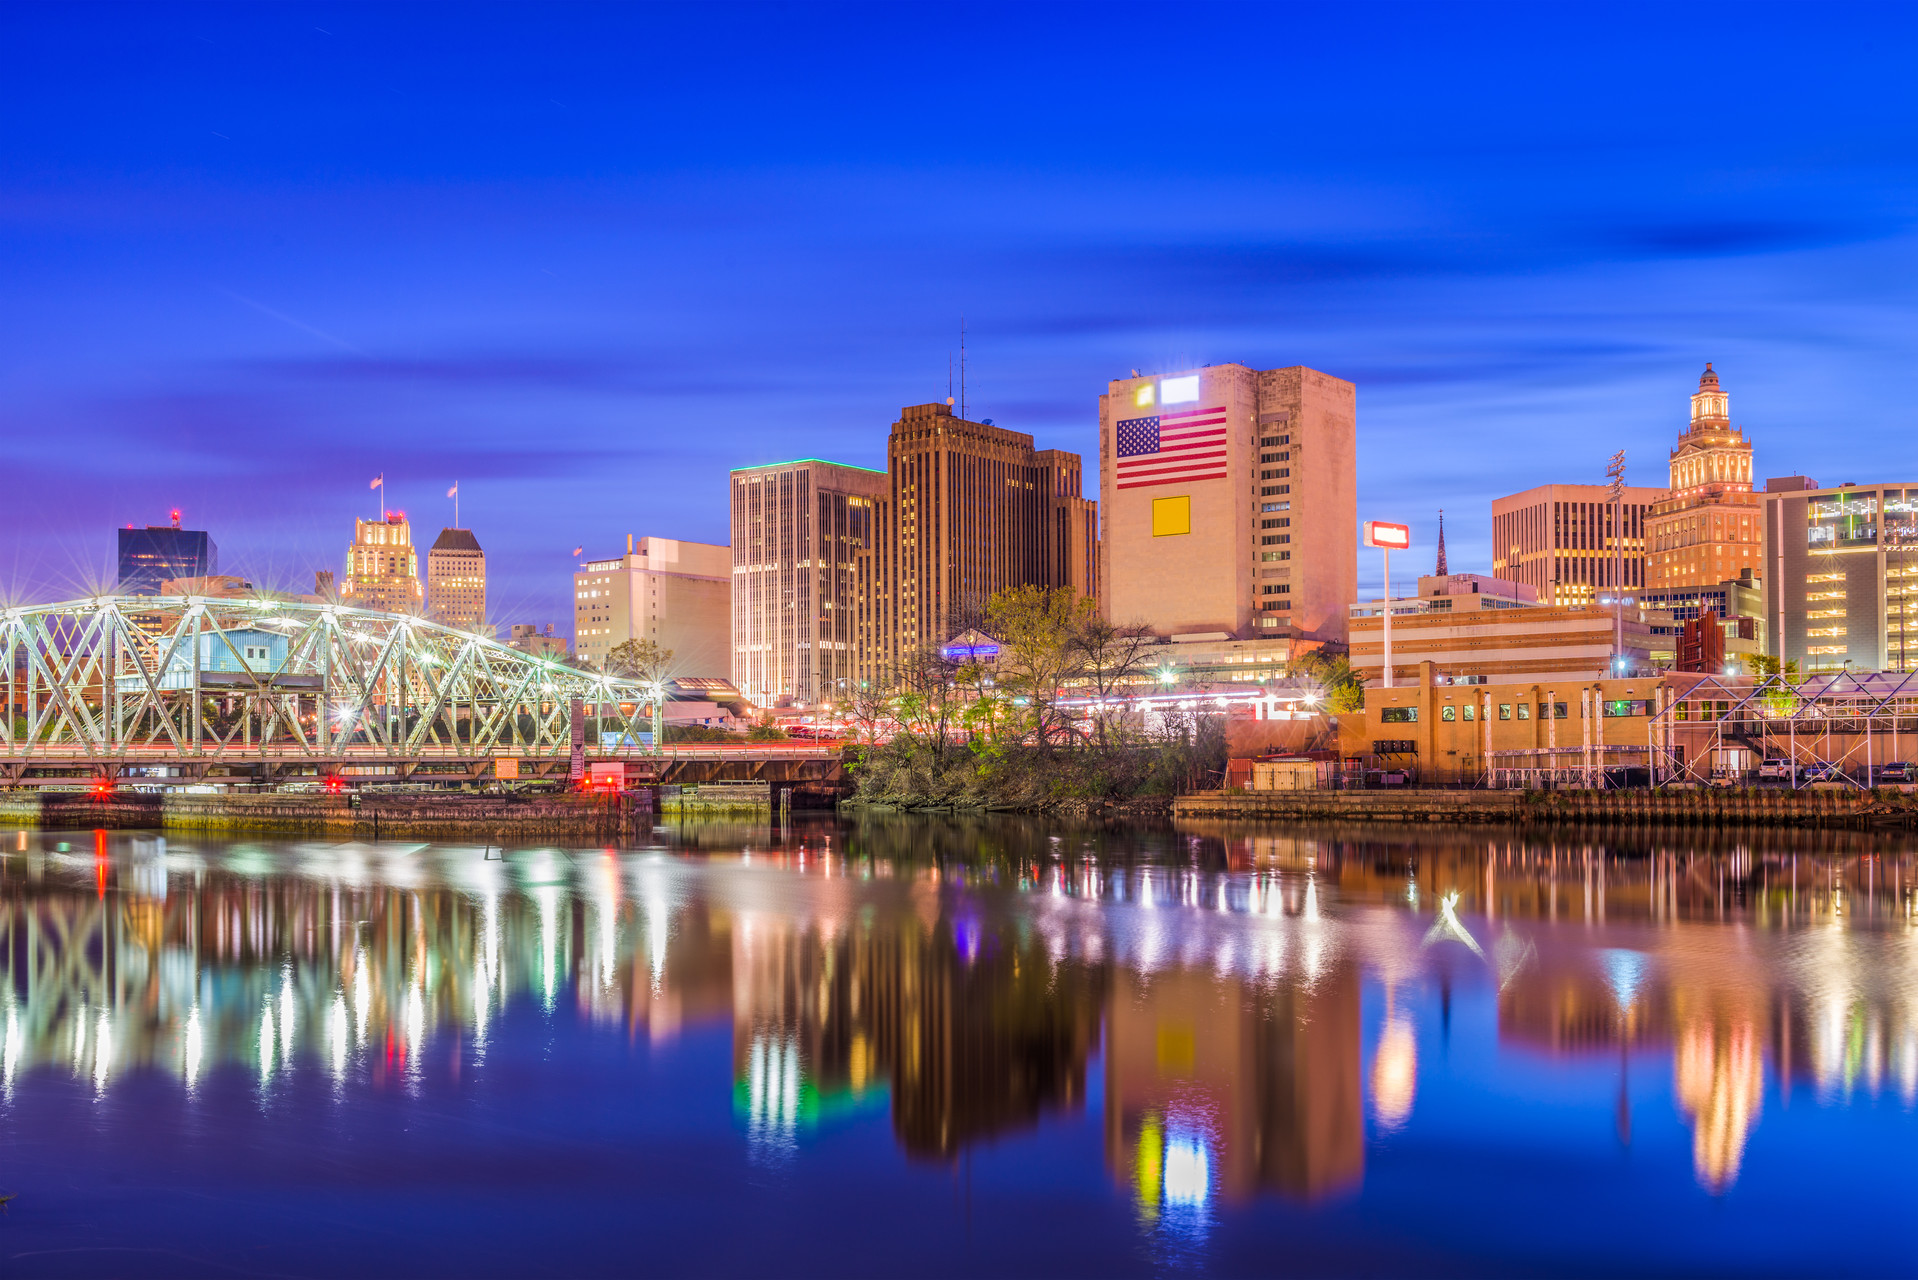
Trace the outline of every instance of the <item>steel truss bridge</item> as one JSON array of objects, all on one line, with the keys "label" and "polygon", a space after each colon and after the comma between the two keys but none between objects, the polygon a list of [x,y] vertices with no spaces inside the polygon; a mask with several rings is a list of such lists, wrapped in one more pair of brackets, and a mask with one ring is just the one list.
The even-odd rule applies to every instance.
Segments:
[{"label": "steel truss bridge", "polygon": [[629,761],[629,772],[654,781],[836,781],[837,754],[819,747],[648,749],[642,736],[655,728],[660,687],[579,669],[414,616],[282,599],[104,596],[0,611],[5,711],[0,728],[0,786],[48,786],[88,779],[163,785],[210,779],[274,783],[327,778],[461,782],[494,777],[499,760],[518,760],[522,777],[566,777],[577,725],[589,759]]}]

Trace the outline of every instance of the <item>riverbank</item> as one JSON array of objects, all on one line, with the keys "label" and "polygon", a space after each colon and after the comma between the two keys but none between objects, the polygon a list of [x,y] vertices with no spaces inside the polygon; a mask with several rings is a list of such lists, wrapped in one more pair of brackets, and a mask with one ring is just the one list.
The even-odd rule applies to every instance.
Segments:
[{"label": "riverbank", "polygon": [[1177,797],[1172,806],[1173,817],[1525,825],[1572,823],[1653,823],[1669,825],[1756,825],[1853,828],[1918,828],[1918,796],[1886,788],[1868,792],[1846,789],[1792,791],[1780,789],[1495,791],[1481,790],[1395,789],[1371,791],[1199,792]]},{"label": "riverbank", "polygon": [[473,795],[450,793],[419,793],[339,795],[289,793],[204,795],[122,792],[102,796],[85,793],[19,791],[0,794],[0,826],[46,829],[158,829],[234,834],[314,834],[346,839],[450,839],[539,840],[620,838],[650,826],[652,812],[647,795]]},{"label": "riverbank", "polygon": [[1144,818],[1165,819],[1174,812],[1175,796],[1155,795],[1122,800],[1067,798],[1040,803],[928,802],[876,802],[854,798],[840,802],[839,811],[848,815],[865,814],[972,815],[994,814],[1037,817],[1100,818],[1111,819]]}]

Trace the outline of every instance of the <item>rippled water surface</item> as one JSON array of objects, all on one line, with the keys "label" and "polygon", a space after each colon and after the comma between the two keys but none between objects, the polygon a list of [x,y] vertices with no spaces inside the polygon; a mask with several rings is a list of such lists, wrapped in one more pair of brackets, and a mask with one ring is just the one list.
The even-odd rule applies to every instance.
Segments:
[{"label": "rippled water surface", "polygon": [[1199,826],[1149,831],[901,818],[850,824],[662,828],[646,848],[579,849],[203,840],[123,833],[0,832],[0,1194],[7,1275],[1046,1274],[1908,1274],[1916,1264],[1903,1228],[1918,1185],[1918,943],[1909,841],[1864,835],[1633,833],[1540,843],[1501,833]]}]

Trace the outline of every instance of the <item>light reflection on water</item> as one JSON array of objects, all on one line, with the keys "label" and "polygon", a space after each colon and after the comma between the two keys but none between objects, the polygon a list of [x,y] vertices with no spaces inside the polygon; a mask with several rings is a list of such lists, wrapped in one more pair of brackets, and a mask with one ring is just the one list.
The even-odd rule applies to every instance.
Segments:
[{"label": "light reflection on water", "polygon": [[[787,829],[708,827],[668,833],[643,851],[465,848],[28,835],[0,857],[1,1078],[8,1100],[33,1072],[64,1073],[99,1097],[143,1070],[173,1075],[190,1096],[240,1066],[268,1106],[305,1070],[321,1073],[341,1107],[388,1079],[410,1096],[482,1082],[515,1007],[597,1028],[658,1054],[705,1026],[731,1027],[731,1130],[706,1135],[762,1169],[798,1171],[817,1139],[888,1117],[894,1150],[910,1161],[948,1162],[1034,1132],[1066,1144],[1073,1116],[1091,1123],[1107,1190],[1145,1236],[1142,1265],[1205,1265],[1224,1217],[1263,1205],[1338,1206],[1368,1195],[1368,1165],[1443,1143],[1462,1126],[1524,1133],[1532,1118],[1509,1094],[1582,1087],[1603,1105],[1617,1150],[1681,1123],[1690,1180],[1705,1199],[1728,1197],[1752,1171],[1752,1141],[1794,1095],[1816,1108],[1918,1103],[1918,949],[1911,855],[1815,840],[1699,849],[1696,837],[1531,843],[1500,835],[1259,834],[1222,825],[1162,835],[1050,830],[1028,823],[928,825],[900,822]],[[1533,1098],[1548,1120],[1577,1107]]]}]

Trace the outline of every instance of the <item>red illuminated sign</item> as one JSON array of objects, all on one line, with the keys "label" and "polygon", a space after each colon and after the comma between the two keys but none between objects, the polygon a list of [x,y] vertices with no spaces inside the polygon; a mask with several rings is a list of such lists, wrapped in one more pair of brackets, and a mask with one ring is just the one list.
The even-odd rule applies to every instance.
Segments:
[{"label": "red illuminated sign", "polygon": [[1404,550],[1410,547],[1410,528],[1406,525],[1368,520],[1364,526],[1364,546],[1390,550]]}]

